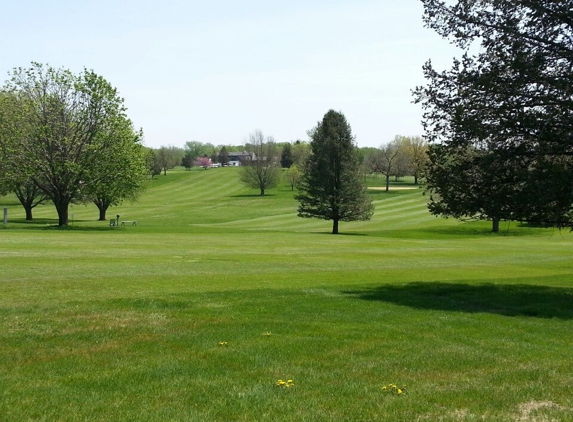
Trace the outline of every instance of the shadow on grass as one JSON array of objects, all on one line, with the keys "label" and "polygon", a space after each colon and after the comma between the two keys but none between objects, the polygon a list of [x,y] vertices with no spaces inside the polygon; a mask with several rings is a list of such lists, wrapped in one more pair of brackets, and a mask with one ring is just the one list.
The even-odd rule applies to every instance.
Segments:
[{"label": "shadow on grass", "polygon": [[[31,225],[58,225],[58,219],[54,218],[35,218],[32,220],[27,220],[24,218],[10,218],[10,223],[18,224]],[[70,225],[74,223],[87,223],[85,222],[91,223],[96,220],[84,220],[76,219],[72,221],[70,218],[69,223]]]},{"label": "shadow on grass", "polygon": [[474,313],[489,313],[507,316],[522,316],[544,318],[573,319],[573,288],[563,288],[532,285],[467,284],[462,283],[420,282],[415,282],[402,285],[385,285],[365,290],[351,290],[342,292],[364,300],[385,302],[420,309]]},{"label": "shadow on grass", "polygon": [[355,236],[362,237],[369,236],[369,234],[368,233],[356,232],[342,232],[342,231],[336,234],[332,234],[332,231],[313,231],[312,234],[323,235],[329,235],[334,237],[341,236]]},{"label": "shadow on grass", "polygon": [[[23,219],[13,219],[9,221],[9,225],[3,227],[8,230],[29,230],[44,231],[48,230],[59,231],[99,231],[97,232],[124,230],[130,226],[122,227],[110,227],[106,221],[100,222],[95,222],[92,220],[75,220],[67,226],[58,226],[58,219],[37,218],[31,221],[28,221],[22,218]],[[82,225],[86,223],[91,224],[100,224],[98,225]]]},{"label": "shadow on grass", "polygon": [[476,238],[505,237],[529,237],[542,236],[547,237],[568,235],[569,231],[560,231],[557,229],[532,227],[519,223],[512,223],[508,226],[501,227],[499,232],[495,233],[491,231],[491,223],[485,222],[468,222],[460,224],[448,226],[442,225],[431,227],[423,227],[408,229],[382,230],[369,232],[370,236],[385,238],[426,239]]},{"label": "shadow on grass", "polygon": [[229,197],[234,198],[262,198],[273,197],[277,195],[275,194],[271,194],[265,193],[265,195],[255,194],[246,194],[232,195]]}]

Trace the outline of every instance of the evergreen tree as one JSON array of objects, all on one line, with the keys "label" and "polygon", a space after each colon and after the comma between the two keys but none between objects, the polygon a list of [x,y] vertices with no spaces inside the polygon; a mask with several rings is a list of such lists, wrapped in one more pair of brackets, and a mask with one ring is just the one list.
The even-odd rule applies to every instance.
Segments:
[{"label": "evergreen tree", "polygon": [[290,143],[286,143],[283,147],[281,154],[281,159],[280,163],[282,168],[290,168],[293,163],[293,160],[292,147]]},{"label": "evergreen tree", "polygon": [[298,216],[306,218],[317,218],[333,221],[332,234],[338,234],[339,221],[358,221],[369,220],[373,213],[374,207],[363,185],[359,161],[350,127],[342,113],[330,110],[309,134],[311,138],[311,153],[307,160],[299,185],[300,194],[294,197],[299,201]]}]

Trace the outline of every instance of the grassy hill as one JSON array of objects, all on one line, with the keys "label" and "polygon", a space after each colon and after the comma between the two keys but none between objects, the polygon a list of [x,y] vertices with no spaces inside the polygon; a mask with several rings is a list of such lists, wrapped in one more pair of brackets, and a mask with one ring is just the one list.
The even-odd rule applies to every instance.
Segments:
[{"label": "grassy hill", "polygon": [[[68,229],[57,229],[55,209],[47,203],[34,211],[35,222],[25,222],[23,210],[9,197],[0,198],[0,207],[9,207],[10,224],[0,229],[0,420],[117,421],[151,421],[354,420],[511,421],[573,420],[571,352],[573,326],[572,233],[505,225],[499,234],[490,233],[489,223],[463,223],[429,216],[421,190],[372,191],[377,210],[371,222],[341,223],[342,235],[330,236],[331,222],[298,218],[292,192],[285,184],[263,197],[239,184],[235,167],[208,170],[174,171],[153,180],[138,202],[110,209],[109,216],[138,221],[138,225],[110,228],[108,222],[98,222],[96,206],[73,205],[74,221]],[[368,179],[368,185],[383,185],[382,179]],[[290,379],[295,383],[291,388],[276,383]]]}]

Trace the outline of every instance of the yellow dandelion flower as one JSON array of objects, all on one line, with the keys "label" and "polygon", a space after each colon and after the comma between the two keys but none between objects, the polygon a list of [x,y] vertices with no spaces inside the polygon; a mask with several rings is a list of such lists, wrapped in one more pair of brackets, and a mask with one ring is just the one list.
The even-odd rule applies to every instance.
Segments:
[{"label": "yellow dandelion flower", "polygon": [[402,394],[403,393],[402,389],[398,389],[397,392],[398,394]]},{"label": "yellow dandelion flower", "polygon": [[386,391],[387,389],[386,385],[385,387],[384,385],[382,388],[383,391]]}]

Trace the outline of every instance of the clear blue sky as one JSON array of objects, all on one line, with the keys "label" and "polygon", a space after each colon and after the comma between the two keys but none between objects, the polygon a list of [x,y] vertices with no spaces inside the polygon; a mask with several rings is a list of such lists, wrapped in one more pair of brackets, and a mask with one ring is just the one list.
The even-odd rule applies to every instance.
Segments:
[{"label": "clear blue sky", "polygon": [[250,0],[168,0],[160,1],[138,0],[4,0],[0,9],[0,74],[2,83],[13,67],[28,67],[31,60],[69,69],[76,73],[86,67],[101,75],[119,90],[135,126],[144,128],[146,146],[158,147],[164,145],[182,146],[192,140],[217,144],[242,144],[256,128],[280,141],[308,140],[306,133],[331,108],[346,114],[359,146],[380,146],[398,135],[421,135],[421,109],[412,103],[411,89],[423,83],[422,65],[429,57],[440,68],[447,68],[458,51],[422,24],[422,6],[418,0],[292,0],[285,2]]}]

